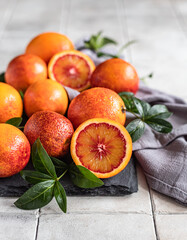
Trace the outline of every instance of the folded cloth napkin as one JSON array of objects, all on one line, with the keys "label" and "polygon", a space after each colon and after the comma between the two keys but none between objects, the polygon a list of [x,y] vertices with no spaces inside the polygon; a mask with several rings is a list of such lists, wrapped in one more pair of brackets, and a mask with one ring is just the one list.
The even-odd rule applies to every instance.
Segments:
[{"label": "folded cloth napkin", "polygon": [[173,198],[183,204],[187,206],[187,104],[183,100],[179,98],[147,87],[142,83],[138,92],[137,97],[150,103],[151,104],[156,104],[160,103],[166,105],[173,114],[169,119],[173,126],[172,132],[167,134],[160,134],[151,129],[152,128],[147,127],[145,132],[143,136],[138,141],[133,144],[133,148],[134,154],[136,158],[142,167],[144,171],[148,183],[151,188],[157,191]]}]

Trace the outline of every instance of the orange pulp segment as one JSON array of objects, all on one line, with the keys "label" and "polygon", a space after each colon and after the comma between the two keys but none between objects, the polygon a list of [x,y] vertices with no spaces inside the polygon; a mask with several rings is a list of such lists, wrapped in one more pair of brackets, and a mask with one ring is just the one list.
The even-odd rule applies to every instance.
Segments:
[{"label": "orange pulp segment", "polygon": [[97,177],[102,178],[108,178],[113,176],[117,174],[123,170],[126,166],[131,158],[132,152],[132,141],[130,136],[126,129],[120,124],[114,121],[106,119],[97,118],[95,119],[91,119],[85,122],[78,127],[74,134],[72,138],[71,145],[71,154],[75,164],[84,166],[94,173]]},{"label": "orange pulp segment", "polygon": [[55,54],[52,58],[49,63],[48,68],[49,77],[53,80],[55,80],[65,86],[81,91],[88,88],[90,85],[90,78],[92,73],[95,68],[95,66],[93,62],[88,56],[81,52],[76,50],[72,50],[70,51],[65,51]]}]

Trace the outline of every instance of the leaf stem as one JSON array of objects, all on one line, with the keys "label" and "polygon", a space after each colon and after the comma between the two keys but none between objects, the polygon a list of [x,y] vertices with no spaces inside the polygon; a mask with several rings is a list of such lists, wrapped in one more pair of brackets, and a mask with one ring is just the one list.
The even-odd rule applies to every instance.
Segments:
[{"label": "leaf stem", "polygon": [[58,181],[65,175],[68,170],[67,168],[56,180]]}]

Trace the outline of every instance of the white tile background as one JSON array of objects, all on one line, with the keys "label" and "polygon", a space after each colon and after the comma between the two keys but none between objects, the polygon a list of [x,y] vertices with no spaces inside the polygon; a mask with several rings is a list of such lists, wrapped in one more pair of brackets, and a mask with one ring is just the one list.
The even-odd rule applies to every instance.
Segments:
[{"label": "white tile background", "polygon": [[[147,84],[152,87],[178,96],[187,100],[187,0],[181,0],[75,0],[0,0],[0,71],[4,71],[11,58],[24,52],[26,45],[31,38],[42,31],[59,31],[67,35],[74,41],[85,35],[91,34],[103,30],[106,35],[116,39],[121,44],[133,39],[137,39],[138,43],[131,46],[126,53],[127,60],[135,66],[141,77],[153,71],[154,78],[147,80]],[[0,198],[0,239],[7,240],[26,239],[30,240],[43,239],[49,240],[68,239],[97,239],[102,240],[106,239],[159,240],[187,240],[187,209],[176,203],[172,200],[149,189],[139,166],[138,168],[139,192],[129,196],[119,197],[68,197],[68,214],[62,214],[53,200],[46,208],[36,211],[21,211],[13,206],[14,198]]]}]

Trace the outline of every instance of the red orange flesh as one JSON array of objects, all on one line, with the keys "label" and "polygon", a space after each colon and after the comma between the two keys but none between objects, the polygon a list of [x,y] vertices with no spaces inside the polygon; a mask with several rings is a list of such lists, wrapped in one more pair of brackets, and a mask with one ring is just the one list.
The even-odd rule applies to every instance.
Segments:
[{"label": "red orange flesh", "polygon": [[53,56],[49,63],[48,69],[49,77],[54,80],[55,80],[65,86],[81,91],[89,87],[90,85],[90,78],[95,66],[92,60],[86,55],[81,52],[74,50],[70,51],[64,51]]},{"label": "red orange flesh", "polygon": [[102,178],[108,178],[114,176],[125,168],[129,161],[132,153],[132,142],[131,138],[129,134],[123,126],[116,122],[106,119],[90,119],[79,126],[75,132],[72,138],[71,145],[71,154],[74,161],[77,165],[81,165],[87,168],[94,173],[97,177]]}]

